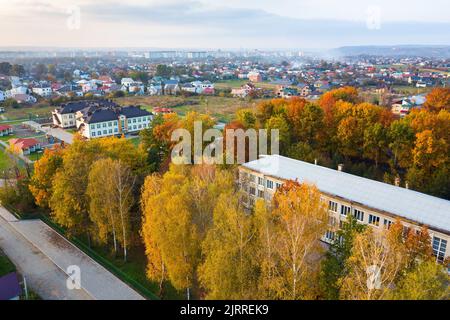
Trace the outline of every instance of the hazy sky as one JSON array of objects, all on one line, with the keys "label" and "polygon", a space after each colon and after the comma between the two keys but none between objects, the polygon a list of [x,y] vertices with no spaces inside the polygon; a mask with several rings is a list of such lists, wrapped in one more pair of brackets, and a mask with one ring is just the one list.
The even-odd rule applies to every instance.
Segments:
[{"label": "hazy sky", "polygon": [[182,47],[197,48],[325,48],[348,45],[393,44],[450,44],[450,0],[444,0],[292,0],[92,0],[0,0],[0,26],[2,33],[0,46],[49,46],[72,47],[149,47],[172,48]]}]

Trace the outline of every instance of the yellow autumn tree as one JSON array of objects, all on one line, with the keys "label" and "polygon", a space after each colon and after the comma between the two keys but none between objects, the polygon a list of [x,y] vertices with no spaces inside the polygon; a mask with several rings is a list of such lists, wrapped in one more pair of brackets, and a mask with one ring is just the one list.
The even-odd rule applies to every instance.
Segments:
[{"label": "yellow autumn tree", "polygon": [[214,219],[212,228],[208,232],[205,239],[202,244],[202,253],[205,258],[204,262],[199,266],[199,278],[201,283],[206,290],[206,298],[211,299],[250,299],[254,297],[257,280],[257,265],[254,258],[255,246],[255,232],[253,227],[252,216],[245,213],[241,204],[239,194],[230,192],[221,194],[217,200],[217,204],[214,210]]},{"label": "yellow autumn tree", "polygon": [[167,272],[158,243],[158,239],[156,236],[158,232],[159,223],[158,216],[160,214],[159,207],[162,204],[158,196],[161,190],[162,178],[156,174],[146,177],[141,193],[141,206],[143,217],[141,234],[145,247],[145,252],[147,259],[147,277],[151,280],[157,282],[159,285],[159,296],[164,297],[164,285],[167,278]]},{"label": "yellow autumn tree", "polygon": [[352,300],[378,300],[388,298],[391,289],[395,284],[407,264],[406,253],[406,249],[400,240],[401,236],[398,229],[394,228],[389,232],[382,230],[376,230],[368,227],[365,231],[356,235],[354,241],[351,256],[347,259],[348,274],[341,281],[341,298]]},{"label": "yellow autumn tree", "polygon": [[293,182],[288,182],[276,192],[273,202],[272,216],[274,227],[275,248],[274,261],[274,272],[269,287],[274,293],[273,299],[315,299],[315,289],[317,281],[319,261],[322,255],[322,248],[319,241],[327,229],[328,213],[319,191],[315,186]]},{"label": "yellow autumn tree", "polygon": [[63,164],[57,171],[54,177],[52,187],[52,195],[49,202],[50,209],[52,210],[51,215],[57,223],[67,228],[71,233],[80,234],[89,231],[91,225],[89,217],[89,204],[86,192],[88,177],[92,163],[101,157],[100,146],[98,140],[92,140],[87,143],[79,139],[75,139],[73,143],[65,151],[62,156]]},{"label": "yellow autumn tree", "polygon": [[114,160],[110,158],[104,158],[94,162],[90,171],[86,193],[90,204],[89,209],[89,218],[93,222],[97,237],[102,243],[106,243],[108,235],[112,235],[114,244],[115,251],[117,251],[117,243],[118,241],[123,249],[123,255],[125,262],[127,259],[127,249],[130,244],[130,221],[131,209],[134,202],[133,189],[136,178],[128,167],[119,160]]}]

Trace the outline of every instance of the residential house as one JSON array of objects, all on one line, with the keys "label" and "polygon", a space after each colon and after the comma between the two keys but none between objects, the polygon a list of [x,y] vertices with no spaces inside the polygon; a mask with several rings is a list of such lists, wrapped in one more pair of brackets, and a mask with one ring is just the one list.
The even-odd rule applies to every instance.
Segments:
[{"label": "residential house", "polygon": [[249,72],[247,76],[250,81],[253,82],[261,82],[262,80],[262,76],[259,72],[255,71],[251,71],[253,72]]},{"label": "residential house", "polygon": [[20,154],[27,155],[41,149],[41,145],[39,141],[33,138],[13,138],[15,139],[10,139],[9,142],[11,146],[14,150]]},{"label": "residential house", "polygon": [[6,125],[2,124],[1,126],[0,124],[0,136],[6,136],[8,135],[13,134],[13,127],[10,125]]},{"label": "residential house", "polygon": [[397,115],[401,117],[403,117],[410,113],[410,111],[413,106],[412,102],[408,99],[403,99],[395,101],[392,105],[391,108],[392,113]]},{"label": "residential house", "polygon": [[391,109],[392,113],[397,115],[401,117],[403,117],[410,113],[411,109],[414,108],[419,108],[424,104],[426,99],[424,95],[415,95],[417,96],[412,96],[398,100],[394,101],[394,102],[391,107]]},{"label": "residential house", "polygon": [[256,90],[255,86],[251,83],[247,83],[238,88],[236,88],[232,89],[231,94],[232,95],[235,97],[245,98],[246,97],[251,94],[255,92]]},{"label": "residential house", "polygon": [[[127,88],[127,92],[131,93],[140,94],[144,94],[145,90],[145,88],[144,84],[140,81],[138,81],[131,83]],[[122,90],[124,89],[122,86]]]},{"label": "residential house", "polygon": [[163,84],[160,82],[152,82],[147,89],[147,93],[150,95],[162,95],[163,93]]},{"label": "residential house", "polygon": [[387,229],[397,220],[401,220],[405,230],[414,230],[419,233],[425,225],[430,235],[434,255],[437,262],[443,262],[450,254],[450,247],[448,243],[450,239],[450,201],[400,187],[372,180],[343,172],[342,169],[335,170],[317,165],[277,155],[270,155],[241,165],[239,169],[240,188],[248,194],[248,200],[243,204],[250,209],[255,203],[256,199],[262,199],[269,203],[277,189],[289,180],[314,184],[320,191],[322,201],[328,206],[329,220],[329,229],[321,239],[328,244],[338,240],[336,233],[342,223],[346,222],[348,214],[354,216],[359,223],[370,226],[376,231]]},{"label": "residential house", "polygon": [[6,96],[9,98],[14,98],[12,97],[19,94],[26,95],[24,94],[29,94],[29,90],[28,87],[24,86],[17,86],[19,87],[14,87],[10,90],[6,91]]},{"label": "residential house", "polygon": [[180,88],[179,81],[177,80],[168,80],[164,82],[164,94],[169,95],[174,95],[178,94],[181,90]]},{"label": "residential house", "polygon": [[37,86],[35,86],[32,88],[32,92],[42,97],[50,97],[52,94],[52,90],[51,86],[41,84]]},{"label": "residential house", "polygon": [[207,80],[202,82],[198,81],[192,82],[193,85],[197,88],[198,88],[198,93],[203,94],[214,94],[214,84]]},{"label": "residential house", "polygon": [[312,91],[309,85],[307,84],[298,84],[297,87],[299,91],[299,95],[302,97],[306,97],[311,94]]},{"label": "residential house", "polygon": [[276,92],[277,97],[282,98],[288,99],[297,96],[299,96],[299,94],[296,88],[289,87],[279,86]]},{"label": "residential house", "polygon": [[197,87],[191,83],[185,83],[180,86],[181,91],[188,92],[194,94],[200,93],[199,92]]},{"label": "residential house", "polygon": [[129,87],[132,83],[136,82],[131,78],[122,78],[121,81],[121,85],[127,87]]},{"label": "residential house", "polygon": [[322,92],[318,91],[312,91],[306,98],[310,100],[318,100],[322,94]]},{"label": "residential house", "polygon": [[37,99],[31,95],[27,94],[14,94],[11,98],[15,100],[20,104],[32,104],[37,102]]},{"label": "residential house", "polygon": [[152,111],[154,115],[163,114],[167,114],[174,113],[176,112],[172,110],[174,109],[168,108],[158,107],[154,107]]}]

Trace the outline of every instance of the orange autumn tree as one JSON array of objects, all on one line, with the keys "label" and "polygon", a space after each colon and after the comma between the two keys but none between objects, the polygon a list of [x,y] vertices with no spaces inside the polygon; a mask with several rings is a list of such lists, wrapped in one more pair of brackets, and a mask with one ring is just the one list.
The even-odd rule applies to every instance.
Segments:
[{"label": "orange autumn tree", "polygon": [[434,112],[438,112],[441,110],[450,110],[450,88],[434,88],[426,97],[426,102],[424,103],[424,107],[428,110]]},{"label": "orange autumn tree", "polygon": [[44,208],[48,208],[49,199],[51,198],[52,189],[52,185],[54,177],[58,169],[62,166],[63,162],[62,153],[63,155],[63,149],[59,148],[52,149],[45,149],[43,156],[38,160],[34,164],[34,173],[31,179],[30,183],[29,188],[31,192],[35,198],[36,204]]}]

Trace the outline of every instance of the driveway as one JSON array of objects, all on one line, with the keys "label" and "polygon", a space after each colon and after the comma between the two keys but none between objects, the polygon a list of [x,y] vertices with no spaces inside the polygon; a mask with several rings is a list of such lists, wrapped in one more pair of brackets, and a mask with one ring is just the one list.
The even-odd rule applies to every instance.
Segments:
[{"label": "driveway", "polygon": [[[61,295],[58,299],[70,298],[79,299],[91,298],[102,300],[144,300],[142,296],[76,247],[43,222],[39,220],[18,220],[5,209],[0,206],[0,225],[2,229],[0,236],[0,245],[13,262],[21,269],[26,276],[31,275],[33,270],[38,269],[47,275],[47,286],[53,285],[55,292]],[[69,266],[78,266],[81,272],[81,290],[64,290],[68,276],[65,272]],[[42,269],[35,266],[35,261],[31,258],[36,254],[41,260],[45,260],[46,264]],[[16,248],[17,238],[22,239],[22,248]],[[30,286],[34,288],[33,284],[30,280]],[[60,271],[55,273],[55,268]],[[49,295],[42,295],[43,298]],[[73,295],[78,292],[76,297]]]},{"label": "driveway", "polygon": [[67,144],[72,144],[73,142],[73,134],[70,133],[60,128],[52,128],[49,126],[43,126],[40,124],[34,121],[26,121],[22,123],[36,130],[43,132],[60,140]]}]

